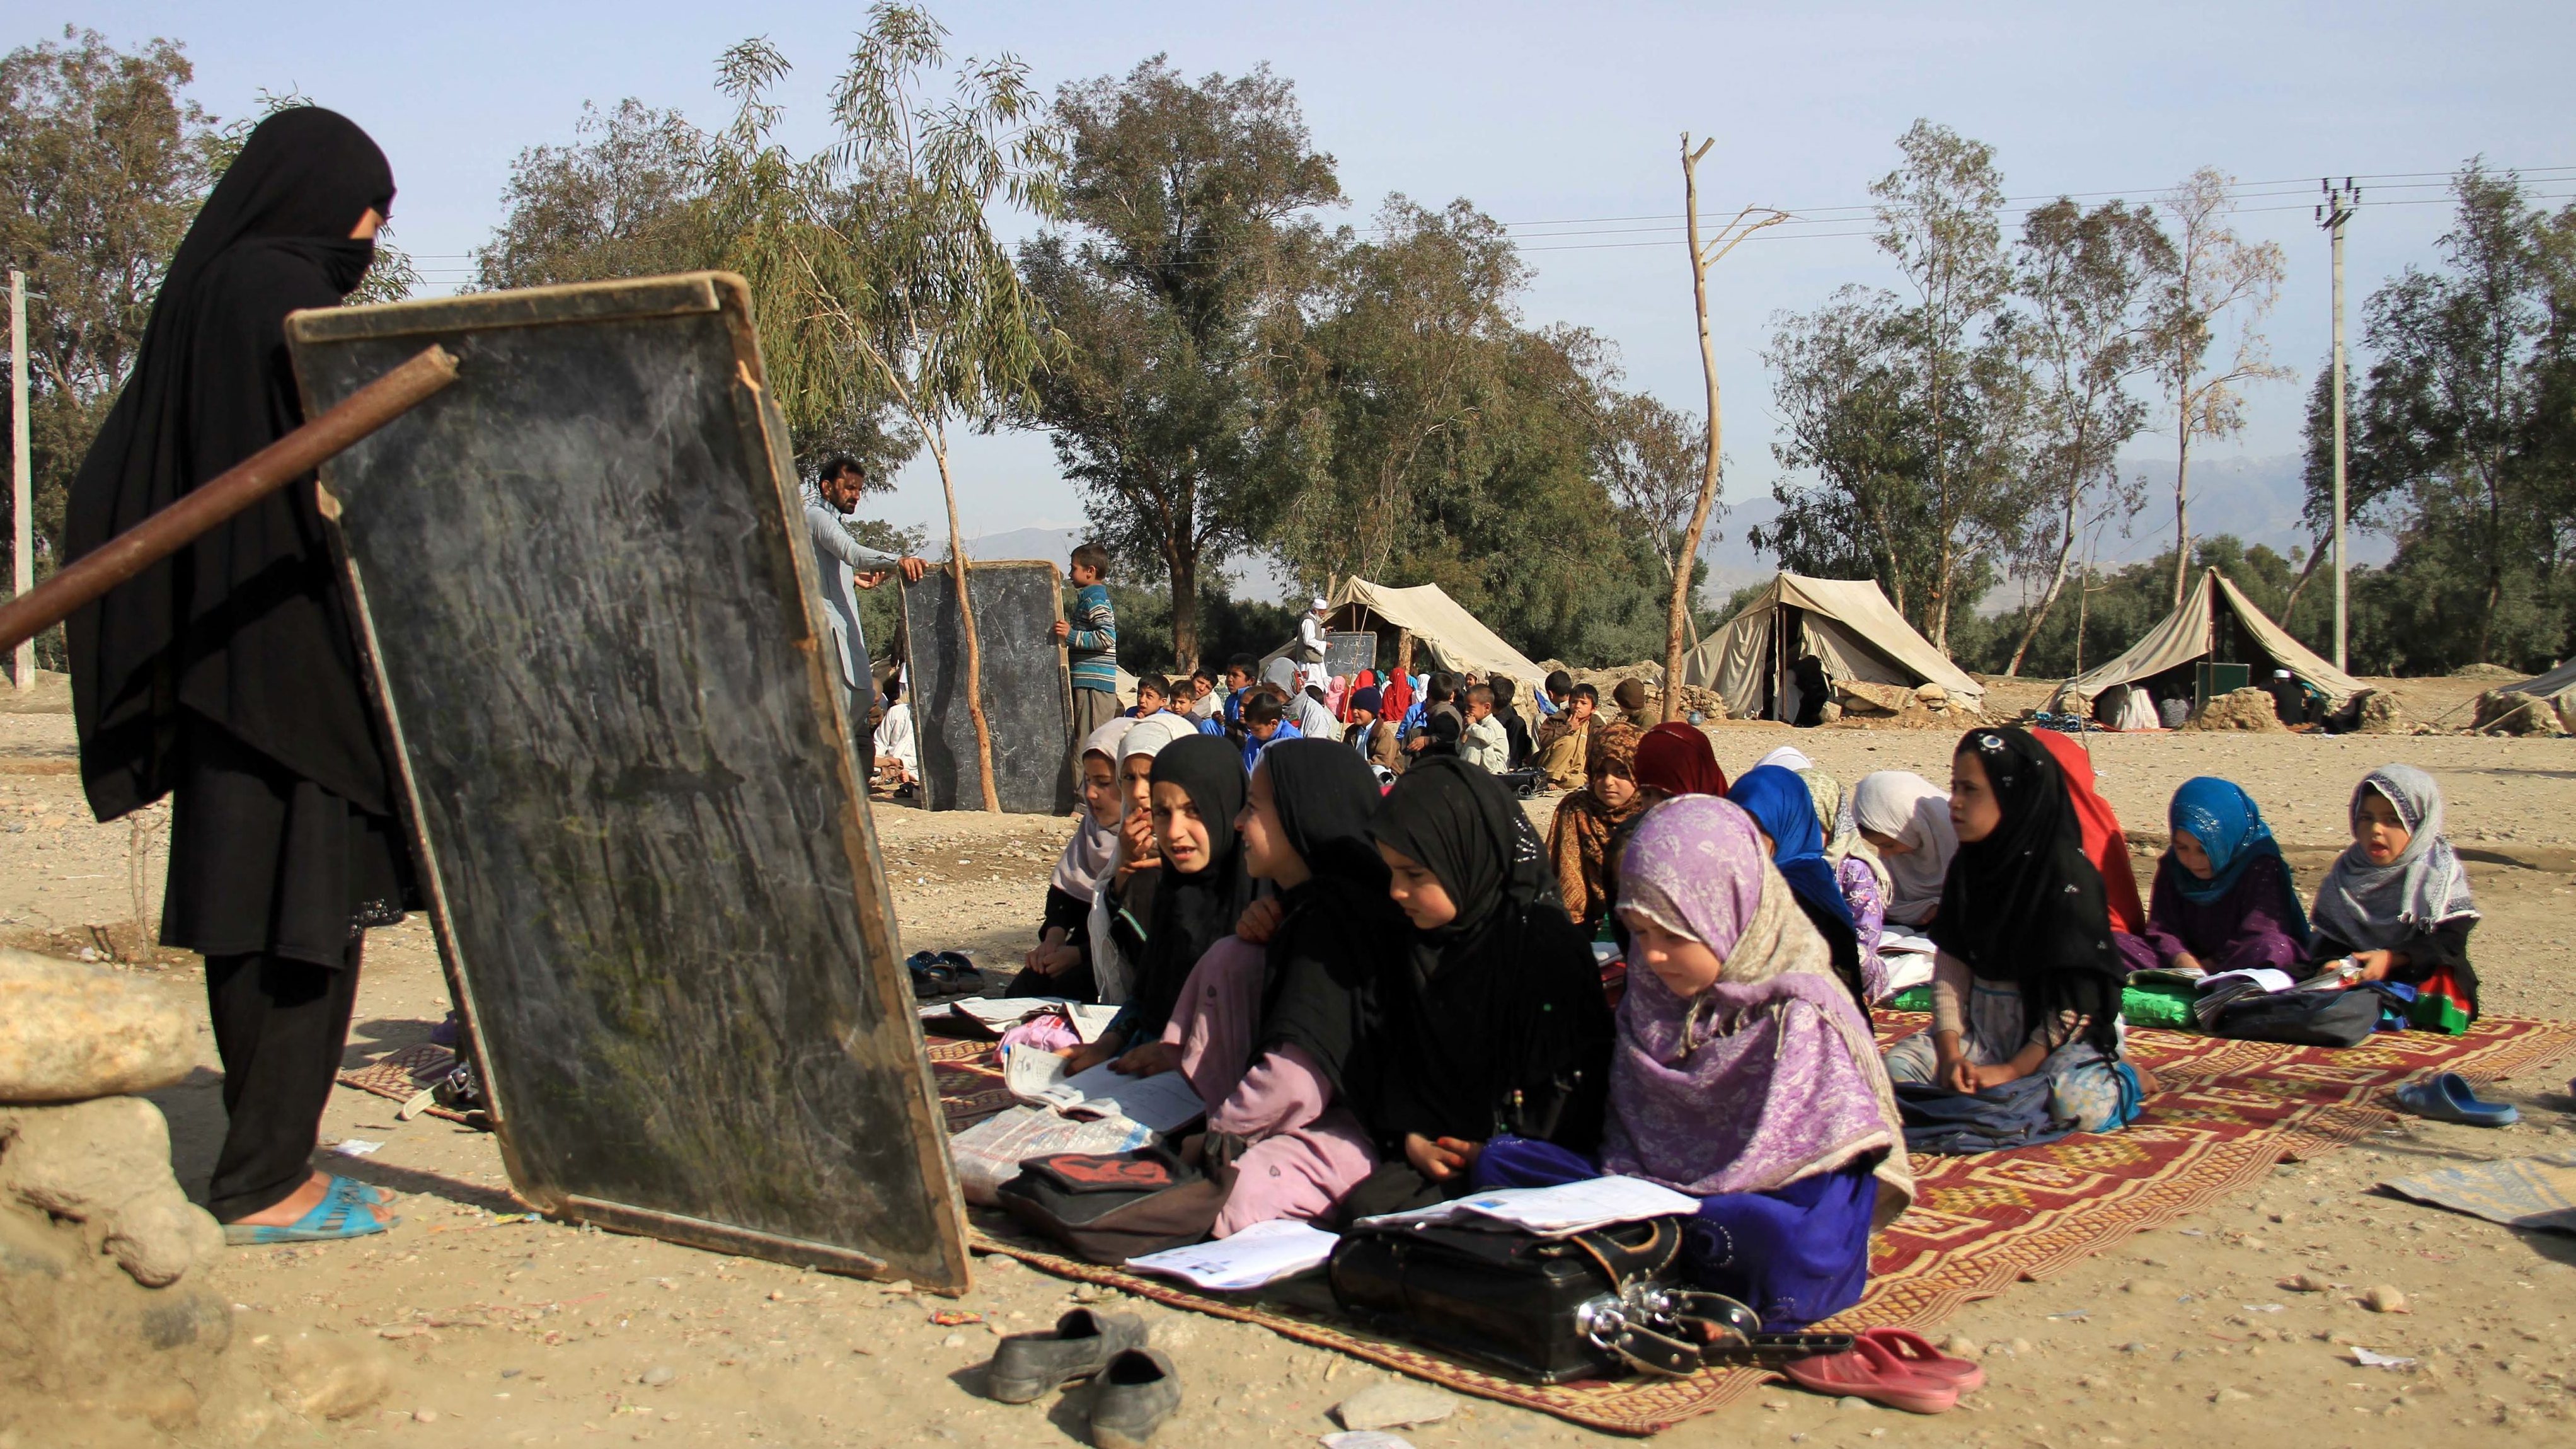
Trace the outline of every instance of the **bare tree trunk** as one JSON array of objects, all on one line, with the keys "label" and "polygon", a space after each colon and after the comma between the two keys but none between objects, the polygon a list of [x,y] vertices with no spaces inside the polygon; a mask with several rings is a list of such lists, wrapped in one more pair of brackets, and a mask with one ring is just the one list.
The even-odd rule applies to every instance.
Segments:
[{"label": "bare tree trunk", "polygon": [[2291,629],[2291,620],[2298,598],[2317,573],[2322,560],[2328,555],[2325,540],[2317,540],[2303,569],[2285,598],[2279,623],[2286,630]]},{"label": "bare tree trunk", "polygon": [[930,445],[940,474],[950,533],[950,568],[961,617],[966,650],[965,680],[968,707],[975,734],[981,792],[981,809],[997,814],[1000,808],[995,780],[991,734],[982,698],[980,643],[969,586],[969,570],[944,436],[925,427],[922,432]]},{"label": "bare tree trunk", "polygon": [[1706,280],[1708,263],[1702,254],[1696,197],[1695,166],[1714,142],[1706,141],[1693,153],[1685,135],[1682,158],[1695,311],[1707,399],[1707,443],[1701,484],[1673,573],[1668,609],[1662,712],[1663,721],[1677,720],[1681,712],[1681,673],[1693,566],[1719,486],[1721,426],[1719,374],[1709,324]]},{"label": "bare tree trunk", "polygon": [[2070,487],[2066,509],[2061,542],[2050,584],[2029,620],[2004,672],[2007,677],[2018,677],[2018,671],[2065,585],[2072,548],[2076,535],[2077,491]]},{"label": "bare tree trunk", "polygon": [[1175,663],[1176,671],[1194,671],[1199,665],[1199,603],[1196,587],[1199,552],[1194,542],[1182,536],[1173,540],[1168,557]]},{"label": "bare tree trunk", "polygon": [[2177,525],[2177,541],[2173,605],[2178,608],[2183,601],[2190,561],[2190,538],[2187,513],[2187,489],[2189,442],[2192,430],[2190,401],[2187,393],[2179,414],[2179,441],[2175,506]]}]

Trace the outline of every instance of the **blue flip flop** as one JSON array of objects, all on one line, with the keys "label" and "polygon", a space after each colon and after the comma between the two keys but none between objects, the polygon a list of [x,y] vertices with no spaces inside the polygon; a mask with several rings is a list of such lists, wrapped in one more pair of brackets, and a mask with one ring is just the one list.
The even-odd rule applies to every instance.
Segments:
[{"label": "blue flip flop", "polygon": [[352,1179],[333,1174],[321,1200],[293,1224],[282,1225],[224,1224],[225,1241],[228,1245],[251,1246],[341,1240],[384,1232],[401,1220],[378,1213],[378,1204],[367,1200],[370,1189]]},{"label": "blue flip flop", "polygon": [[2519,1122],[2518,1108],[2511,1104],[2483,1101],[2475,1096],[2468,1082],[2457,1073],[2445,1073],[2401,1085],[2392,1096],[2398,1108],[2422,1117],[2484,1127],[2502,1127]]}]

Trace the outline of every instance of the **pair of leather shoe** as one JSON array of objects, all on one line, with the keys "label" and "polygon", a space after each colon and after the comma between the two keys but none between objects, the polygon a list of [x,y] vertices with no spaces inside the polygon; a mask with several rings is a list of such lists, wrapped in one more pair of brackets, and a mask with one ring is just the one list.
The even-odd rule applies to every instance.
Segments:
[{"label": "pair of leather shoe", "polygon": [[1027,1403],[1064,1384],[1090,1378],[1096,1385],[1090,1415],[1092,1442],[1101,1449],[1140,1449],[1179,1407],[1180,1391],[1176,1369],[1162,1352],[1147,1347],[1147,1327],[1134,1315],[1103,1314],[1079,1307],[1062,1316],[1052,1331],[1003,1338],[988,1369],[987,1390],[992,1398],[1007,1403]]}]

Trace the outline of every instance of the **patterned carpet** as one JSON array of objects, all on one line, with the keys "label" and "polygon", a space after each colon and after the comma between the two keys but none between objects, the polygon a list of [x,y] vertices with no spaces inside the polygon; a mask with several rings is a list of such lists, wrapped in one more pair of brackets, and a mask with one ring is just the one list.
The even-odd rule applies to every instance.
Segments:
[{"label": "patterned carpet", "polygon": [[[2376,1100],[2384,1091],[2422,1073],[2447,1070],[2485,1081],[2510,1076],[2576,1050],[2576,1022],[2490,1018],[2459,1039],[2423,1033],[2383,1034],[2364,1047],[2336,1050],[2229,1041],[2149,1028],[2130,1032],[2131,1049],[2162,1081],[2140,1121],[2119,1132],[1976,1157],[1917,1158],[1919,1201],[1877,1241],[1867,1297],[1827,1327],[1904,1326],[1927,1330],[1969,1300],[1997,1295],[2019,1279],[2047,1277],[2130,1235],[2171,1222],[2261,1177],[2275,1162],[2334,1151],[2394,1119]],[[978,1214],[977,1249],[1008,1254],[1059,1276],[1109,1285],[1169,1305],[1261,1325],[1289,1338],[1342,1352],[1465,1393],[1520,1405],[1604,1431],[1644,1435],[1716,1409],[1753,1392],[1769,1375],[1752,1369],[1710,1371],[1679,1381],[1634,1380],[1542,1387],[1507,1380],[1286,1307],[1206,1297],[1172,1285],[1058,1256],[1020,1239],[989,1214]],[[952,1129],[1006,1105],[985,1044],[932,1039],[932,1058]],[[1928,1017],[1882,1012],[1878,1024],[1883,1041],[1921,1028]]]}]

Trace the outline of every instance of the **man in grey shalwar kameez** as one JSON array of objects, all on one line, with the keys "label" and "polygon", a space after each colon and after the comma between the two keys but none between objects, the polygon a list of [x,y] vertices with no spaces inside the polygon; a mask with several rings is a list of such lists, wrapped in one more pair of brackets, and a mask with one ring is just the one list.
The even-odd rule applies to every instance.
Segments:
[{"label": "man in grey shalwar kameez", "polygon": [[896,555],[861,544],[842,523],[843,517],[854,510],[864,488],[864,472],[854,459],[839,456],[825,463],[815,494],[808,497],[805,513],[821,579],[825,623],[831,635],[830,646],[838,665],[851,727],[864,736],[873,692],[868,654],[853,586],[855,578],[864,578],[863,587],[873,587],[891,570],[900,570],[907,582],[918,582],[928,567],[920,557]]}]

